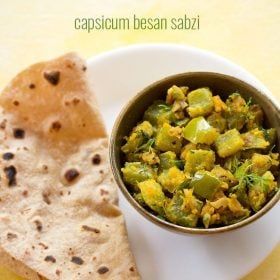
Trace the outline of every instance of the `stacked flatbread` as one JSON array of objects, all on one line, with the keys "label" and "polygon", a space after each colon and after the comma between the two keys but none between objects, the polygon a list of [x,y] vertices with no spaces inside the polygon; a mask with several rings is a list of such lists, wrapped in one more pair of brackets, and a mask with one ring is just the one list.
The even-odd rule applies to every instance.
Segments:
[{"label": "stacked flatbread", "polygon": [[21,73],[5,88],[0,97],[0,149],[1,153],[0,166],[0,262],[27,279],[139,279],[139,277],[129,245],[123,216],[117,206],[117,193],[109,168],[106,132],[87,79],[85,62],[74,54],[69,54],[54,60],[34,65]]}]

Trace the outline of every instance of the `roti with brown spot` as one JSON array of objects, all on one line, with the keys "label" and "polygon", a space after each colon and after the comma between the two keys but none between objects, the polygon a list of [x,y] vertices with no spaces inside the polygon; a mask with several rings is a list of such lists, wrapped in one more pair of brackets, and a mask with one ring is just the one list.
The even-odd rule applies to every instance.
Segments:
[{"label": "roti with brown spot", "polygon": [[5,88],[0,97],[0,133],[1,143],[0,176],[1,180],[0,189],[0,256],[0,262],[27,279],[140,279],[129,245],[123,216],[117,205],[117,191],[109,168],[107,135],[93,93],[87,80],[85,62],[76,55],[71,53],[54,60],[33,65],[21,73]]}]

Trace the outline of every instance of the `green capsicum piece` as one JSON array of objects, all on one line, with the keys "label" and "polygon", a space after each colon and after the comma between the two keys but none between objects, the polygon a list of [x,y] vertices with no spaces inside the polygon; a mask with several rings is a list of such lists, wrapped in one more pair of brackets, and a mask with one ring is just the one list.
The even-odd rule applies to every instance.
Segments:
[{"label": "green capsicum piece", "polygon": [[244,150],[249,149],[263,149],[267,148],[270,144],[270,142],[265,139],[265,136],[263,130],[258,129],[260,128],[256,128],[254,129],[249,131],[245,133],[241,134],[241,136],[244,142],[244,146],[243,148]]},{"label": "green capsicum piece", "polygon": [[176,191],[174,195],[170,201],[165,204],[165,213],[168,220],[176,224],[188,227],[196,227],[200,214],[203,204],[203,202],[199,200],[192,194],[193,190],[191,189],[187,189],[181,190]]},{"label": "green capsicum piece", "polygon": [[244,145],[244,141],[241,136],[238,130],[234,129],[226,131],[224,134],[219,135],[216,141],[215,140],[215,144],[217,151],[218,155],[223,158],[236,154],[239,150],[241,150]]},{"label": "green capsicum piece", "polygon": [[161,153],[159,156],[160,161],[160,165],[159,166],[161,170],[169,169],[170,168],[176,166],[180,169],[183,169],[184,167],[184,160],[178,160],[175,153],[170,151],[166,151],[168,152]]},{"label": "green capsicum piece", "polygon": [[138,183],[148,179],[154,178],[155,177],[155,173],[153,169],[149,166],[143,163],[139,162],[126,162],[124,168],[121,169],[121,170],[123,174],[124,181],[128,184],[133,187],[134,191],[138,192],[139,190],[137,186]]},{"label": "green capsicum piece", "polygon": [[227,108],[225,114],[226,119],[227,119],[228,128],[230,129],[234,129],[241,130],[246,122],[248,115],[249,107],[244,98],[238,93],[234,93],[230,95],[226,101]]},{"label": "green capsicum piece", "polygon": [[190,183],[190,187],[193,188],[193,193],[199,197],[206,199],[211,200],[216,191],[218,190],[222,183],[219,179],[214,176],[209,172],[205,171],[200,171],[196,172]]},{"label": "green capsicum piece", "polygon": [[168,124],[169,123],[164,123],[161,128],[158,129],[155,140],[155,148],[163,152],[170,151],[177,153],[179,153],[181,149],[182,143],[182,139],[181,132],[182,134],[182,129],[178,127],[174,127]]},{"label": "green capsicum piece", "polygon": [[135,127],[133,129],[130,135],[126,138],[126,142],[121,148],[122,151],[127,154],[132,153],[133,153],[143,144],[149,140],[149,139],[153,134],[153,128],[151,124],[147,121],[143,121]]},{"label": "green capsicum piece", "polygon": [[183,171],[182,171],[175,166],[163,171],[158,177],[157,181],[163,186],[163,188],[171,193],[173,193],[179,185],[180,186],[186,179],[186,177]]},{"label": "green capsicum piece", "polygon": [[202,144],[206,144],[210,145],[211,144],[215,141],[218,136],[218,133],[216,129],[209,125],[209,124],[202,116],[195,118],[190,121],[189,122],[183,130],[183,137],[191,142],[195,144],[201,143]]},{"label": "green capsicum piece", "polygon": [[164,212],[163,207],[165,199],[165,196],[162,190],[161,184],[157,183],[154,179],[150,179],[139,183],[138,186],[141,192],[144,202],[153,210],[159,214],[163,216],[164,216]]},{"label": "green capsicum piece", "polygon": [[215,153],[211,150],[194,149],[187,151],[185,159],[186,159],[185,166],[185,171],[191,174],[195,173],[196,171],[203,170],[210,170],[214,167],[215,159]]},{"label": "green capsicum piece", "polygon": [[174,114],[172,111],[172,106],[165,103],[165,102],[158,100],[148,107],[144,114],[144,120],[146,120],[150,122],[153,126],[159,126],[166,122],[167,123],[171,123],[175,118],[174,119]]},{"label": "green capsicum piece", "polygon": [[187,96],[188,102],[189,103],[188,112],[191,117],[204,116],[210,113],[211,113],[214,108],[214,103],[212,98],[212,94],[209,88],[200,88],[190,92]]}]

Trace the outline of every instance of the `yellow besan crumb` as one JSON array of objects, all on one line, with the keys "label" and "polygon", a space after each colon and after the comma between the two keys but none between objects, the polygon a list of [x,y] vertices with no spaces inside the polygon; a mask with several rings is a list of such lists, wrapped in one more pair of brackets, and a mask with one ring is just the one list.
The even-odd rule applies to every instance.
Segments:
[{"label": "yellow besan crumb", "polygon": [[212,97],[214,104],[214,108],[215,112],[218,112],[225,111],[227,108],[226,104],[221,100],[220,96],[214,96]]},{"label": "yellow besan crumb", "polygon": [[168,132],[171,137],[175,137],[179,139],[181,138],[182,134],[182,129],[179,127],[172,127],[168,130],[170,131]]}]

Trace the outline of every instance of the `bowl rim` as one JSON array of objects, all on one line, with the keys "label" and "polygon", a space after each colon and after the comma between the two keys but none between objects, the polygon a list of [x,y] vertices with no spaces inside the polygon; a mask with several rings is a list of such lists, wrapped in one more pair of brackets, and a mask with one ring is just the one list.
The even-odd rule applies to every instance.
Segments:
[{"label": "bowl rim", "polygon": [[212,75],[221,78],[228,79],[250,88],[255,92],[266,98],[277,111],[280,115],[280,107],[279,103],[274,101],[274,98],[265,92],[261,91],[250,84],[240,79],[230,75],[217,72],[203,71],[189,71],[187,72],[179,73],[167,76],[151,83],[135,94],[120,111],[114,123],[109,142],[109,155],[111,171],[112,171],[115,182],[128,202],[132,205],[135,210],[149,221],[163,228],[177,233],[200,234],[199,235],[221,233],[231,231],[242,227],[255,221],[267,213],[280,199],[280,187],[273,196],[259,211],[239,222],[229,225],[212,228],[194,228],[181,226],[159,218],[141,206],[133,197],[127,188],[122,178],[121,173],[116,165],[115,156],[116,153],[115,148],[115,140],[117,136],[119,125],[129,109],[131,105],[135,103],[143,94],[157,86],[170,80],[188,75],[198,76],[201,75]]}]

